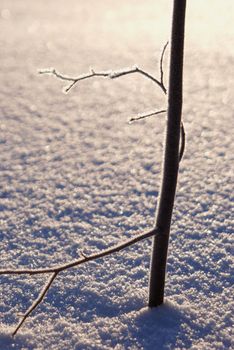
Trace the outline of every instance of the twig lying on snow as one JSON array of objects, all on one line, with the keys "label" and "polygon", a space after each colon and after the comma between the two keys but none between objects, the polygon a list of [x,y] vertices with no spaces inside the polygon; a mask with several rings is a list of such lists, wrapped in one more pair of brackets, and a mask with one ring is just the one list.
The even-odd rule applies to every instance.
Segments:
[{"label": "twig lying on snow", "polygon": [[29,316],[43,300],[46,294],[52,285],[54,281],[60,272],[64,271],[70,268],[76,267],[84,263],[101,258],[122,250],[142,240],[153,236],[160,233],[160,231],[157,227],[150,230],[141,234],[135,236],[119,244],[97,253],[88,256],[81,254],[83,257],[66,264],[61,264],[61,265],[49,268],[31,269],[0,269],[0,275],[32,275],[47,274],[51,274],[50,278],[47,281],[38,297],[28,309],[22,317],[22,318],[12,334],[14,336],[18,331]]}]

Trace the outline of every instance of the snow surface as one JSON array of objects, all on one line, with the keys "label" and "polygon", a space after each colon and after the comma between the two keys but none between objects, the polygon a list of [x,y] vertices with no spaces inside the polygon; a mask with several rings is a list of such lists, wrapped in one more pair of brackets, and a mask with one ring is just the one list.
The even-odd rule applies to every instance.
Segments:
[{"label": "snow surface", "polygon": [[[78,257],[81,250],[89,253],[103,249],[152,226],[160,180],[160,170],[164,123],[164,117],[155,117],[130,125],[126,124],[129,118],[140,112],[165,107],[165,100],[158,88],[141,76],[134,75],[115,80],[97,79],[83,82],[67,95],[61,94],[62,82],[35,74],[38,68],[56,67],[59,71],[74,75],[87,72],[90,66],[100,70],[127,67],[136,63],[153,74],[157,74],[159,52],[170,35],[171,1],[75,0],[0,0],[0,109],[0,231],[1,267],[44,267],[66,262]],[[63,273],[54,284],[45,300],[31,316],[14,339],[10,335],[20,316],[29,306],[44,284],[45,277],[24,277],[1,276],[0,319],[0,349],[42,350],[131,349],[234,349],[232,341],[233,286],[232,227],[233,207],[233,121],[234,5],[232,0],[207,2],[199,0],[189,0],[187,12],[184,87],[184,119],[187,135],[186,153],[181,166],[170,241],[165,305],[153,310],[147,309],[147,297],[151,239],[139,243],[117,254]]]}]

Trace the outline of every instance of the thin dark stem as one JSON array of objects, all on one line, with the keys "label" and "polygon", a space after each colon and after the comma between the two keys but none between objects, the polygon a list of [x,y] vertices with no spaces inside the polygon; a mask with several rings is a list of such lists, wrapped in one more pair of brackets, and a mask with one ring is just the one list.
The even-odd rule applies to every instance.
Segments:
[{"label": "thin dark stem", "polygon": [[163,168],[159,199],[156,215],[156,226],[160,228],[160,233],[154,239],[152,252],[150,278],[149,293],[149,306],[154,307],[163,303],[164,297],[165,278],[168,246],[172,214],[176,189],[179,164],[179,149],[181,122],[182,100],[183,55],[184,41],[184,28],[185,16],[186,0],[174,0],[171,42],[170,67],[169,78],[168,110]]}]

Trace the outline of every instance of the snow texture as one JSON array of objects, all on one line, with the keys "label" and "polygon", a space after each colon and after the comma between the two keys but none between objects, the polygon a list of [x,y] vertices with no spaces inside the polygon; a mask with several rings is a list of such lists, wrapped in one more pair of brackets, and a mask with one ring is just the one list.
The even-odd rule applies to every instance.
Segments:
[{"label": "snow texture", "polygon": [[[129,118],[145,111],[165,108],[166,100],[156,85],[139,75],[126,76],[112,81],[101,77],[82,82],[66,95],[61,93],[64,83],[53,78],[37,75],[37,69],[52,67],[63,73],[77,75],[88,72],[90,66],[98,70],[111,70],[138,65],[156,76],[161,49],[170,36],[171,1],[59,0],[0,0],[0,129],[0,231],[1,267],[45,267],[67,262],[78,257],[81,250],[88,254],[108,247],[153,225],[160,179],[163,135],[165,117],[159,116],[128,125]],[[19,319],[20,314],[26,310],[38,294],[45,281],[44,276],[1,276],[0,313],[0,350],[35,350],[74,350],[203,349],[230,349],[234,347],[232,342],[233,288],[232,222],[233,214],[233,94],[234,88],[233,73],[234,59],[233,0],[214,1],[189,0],[187,11],[183,117],[187,135],[186,153],[181,165],[169,249],[165,305],[153,310],[147,308],[148,281],[151,245],[151,239],[139,243],[119,253],[65,272],[60,275],[43,302],[27,321],[15,338],[10,335]],[[167,75],[168,52],[165,61],[165,75]]]}]

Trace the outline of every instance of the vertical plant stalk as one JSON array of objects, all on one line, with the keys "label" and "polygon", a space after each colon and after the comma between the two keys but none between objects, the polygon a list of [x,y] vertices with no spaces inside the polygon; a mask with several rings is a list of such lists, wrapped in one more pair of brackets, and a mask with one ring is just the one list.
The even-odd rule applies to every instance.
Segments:
[{"label": "vertical plant stalk", "polygon": [[185,18],[186,0],[174,0],[172,20],[171,48],[170,53],[169,83],[168,98],[168,108],[167,117],[166,136],[164,145],[164,156],[162,178],[158,205],[156,215],[156,221],[155,225],[160,232],[154,238],[152,251],[149,292],[149,307],[155,307],[163,303],[168,245],[173,208],[176,189],[179,166],[179,153],[180,133],[182,106],[183,55],[184,47],[184,30]]}]

